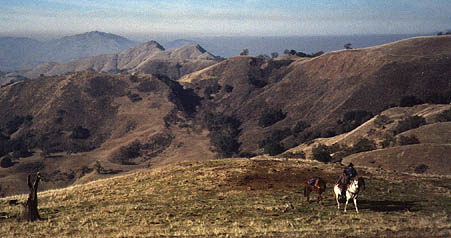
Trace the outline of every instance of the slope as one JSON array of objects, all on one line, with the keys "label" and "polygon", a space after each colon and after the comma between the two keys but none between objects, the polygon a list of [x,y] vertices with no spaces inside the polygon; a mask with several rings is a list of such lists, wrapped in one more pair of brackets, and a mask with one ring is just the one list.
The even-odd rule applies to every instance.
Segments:
[{"label": "slope", "polygon": [[[345,127],[342,123],[346,112],[362,111],[369,115],[374,115],[393,105],[397,105],[404,96],[412,96],[425,100],[435,95],[449,96],[451,85],[449,78],[451,74],[451,68],[447,67],[451,62],[451,37],[426,37],[414,38],[376,47],[331,52],[312,59],[270,59],[246,57],[235,57],[205,69],[183,77],[181,81],[185,86],[194,90],[200,95],[217,85],[219,89],[202,103],[208,110],[235,116],[242,122],[240,141],[242,143],[241,150],[247,152],[263,152],[258,144],[277,130],[290,130],[298,123],[303,122],[312,126],[300,134],[293,135],[284,142],[284,146],[289,148],[297,144],[316,137],[333,135],[342,133]],[[259,126],[259,121],[272,112],[279,110],[284,115],[277,121],[272,121],[270,126]],[[226,92],[225,88],[233,89]]]},{"label": "slope", "polygon": [[366,178],[367,188],[360,192],[358,202],[360,213],[356,215],[351,204],[346,214],[337,208],[329,185],[323,196],[324,205],[307,202],[301,192],[305,181],[312,176],[320,176],[332,184],[342,168],[335,165],[295,160],[284,161],[268,158],[266,159],[231,159],[200,162],[186,162],[150,170],[142,170],[132,174],[71,187],[61,190],[55,190],[39,193],[39,207],[41,216],[48,220],[25,223],[18,225],[14,218],[18,215],[18,207],[5,207],[9,199],[26,200],[25,195],[0,199],[0,203],[5,204],[0,221],[0,232],[6,237],[50,236],[67,237],[142,237],[154,236],[213,237],[322,237],[326,234],[330,237],[415,237],[419,236],[436,237],[448,237],[451,233],[451,228],[449,223],[451,202],[449,183],[451,178],[444,176],[418,176],[407,174],[397,174],[389,175],[384,171],[357,167]]},{"label": "slope", "polygon": [[[185,90],[177,83],[165,77],[148,75],[133,76],[125,75],[105,75],[86,71],[65,76],[41,77],[2,88],[0,92],[0,133],[6,136],[6,141],[1,139],[0,154],[12,157],[12,165],[5,168],[0,168],[0,184],[3,194],[26,192],[26,187],[19,182],[24,175],[37,170],[41,171],[48,179],[42,187],[46,189],[64,186],[76,182],[82,177],[85,182],[97,178],[84,176],[95,169],[102,171],[101,176],[109,176],[134,169],[186,159],[200,158],[211,159],[214,155],[209,149],[209,142],[205,132],[201,129],[194,129],[189,119],[195,108],[190,107],[191,103],[196,104],[197,96]],[[11,188],[10,184],[19,184]]]}]

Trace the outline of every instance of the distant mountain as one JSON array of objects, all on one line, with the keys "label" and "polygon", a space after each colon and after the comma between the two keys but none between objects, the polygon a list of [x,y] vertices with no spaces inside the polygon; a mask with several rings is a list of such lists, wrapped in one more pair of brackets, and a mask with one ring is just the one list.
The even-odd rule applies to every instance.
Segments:
[{"label": "distant mountain", "polygon": [[177,49],[166,50],[157,41],[151,41],[123,51],[117,54],[106,54],[79,59],[68,62],[54,63],[54,62],[42,64],[25,74],[26,77],[33,78],[42,74],[47,75],[61,75],[74,72],[86,70],[92,70],[96,72],[107,73],[127,72],[134,73],[164,74],[172,79],[177,79],[186,74],[205,68],[218,62],[219,58],[207,52],[200,45],[192,45]]},{"label": "distant mountain", "polygon": [[171,41],[164,44],[166,49],[173,49],[180,48],[191,45],[195,45],[198,44],[198,43],[192,40],[182,39],[176,39],[178,40]]},{"label": "distant mountain", "polygon": [[137,45],[137,43],[120,36],[112,34],[95,31],[43,42],[28,38],[4,37],[0,37],[0,70],[6,71],[10,71],[26,69],[31,69],[42,63],[54,61],[59,62],[68,61],[80,58],[104,54],[111,54],[116,53]]}]

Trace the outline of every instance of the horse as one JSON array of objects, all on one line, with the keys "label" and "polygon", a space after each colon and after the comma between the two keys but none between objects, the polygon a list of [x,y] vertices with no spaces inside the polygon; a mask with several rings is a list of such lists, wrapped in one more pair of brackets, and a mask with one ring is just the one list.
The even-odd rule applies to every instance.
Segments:
[{"label": "horse", "polygon": [[[344,212],[346,212],[346,210],[349,200],[352,199],[354,203],[357,215],[359,213],[357,205],[357,200],[358,194],[361,188],[365,189],[365,184],[364,179],[360,177],[356,177],[350,181],[350,183],[347,187],[346,191],[345,204]],[[341,194],[341,188],[339,184],[335,184],[334,189],[334,197],[337,201],[338,209],[340,209],[340,202],[339,197]]]},{"label": "horse", "polygon": [[309,201],[310,192],[317,191],[318,193],[318,203],[322,202],[322,198],[321,195],[326,189],[326,182],[320,178],[315,178],[319,181],[315,184],[317,184],[317,188],[314,183],[313,185],[308,184],[308,181],[305,182],[304,195],[306,198],[307,196],[307,201]]}]

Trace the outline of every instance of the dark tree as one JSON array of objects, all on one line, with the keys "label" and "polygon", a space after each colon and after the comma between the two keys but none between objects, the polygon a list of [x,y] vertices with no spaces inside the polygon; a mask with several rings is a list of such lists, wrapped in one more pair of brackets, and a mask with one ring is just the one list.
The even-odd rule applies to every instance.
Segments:
[{"label": "dark tree", "polygon": [[244,48],[240,54],[240,56],[245,56],[249,55],[249,50],[246,48],[245,50]]},{"label": "dark tree", "polygon": [[23,205],[23,210],[19,218],[19,220],[25,221],[30,221],[32,222],[37,220],[41,220],[41,218],[38,211],[38,202],[37,191],[39,182],[41,178],[41,176],[39,172],[38,173],[34,184],[31,183],[31,175],[28,175],[27,181],[30,191],[28,199]]},{"label": "dark tree", "polygon": [[5,156],[1,161],[0,163],[0,167],[3,168],[7,168],[13,166],[14,164],[9,156]]},{"label": "dark tree", "polygon": [[353,45],[350,43],[348,43],[344,45],[344,48],[348,50],[353,48],[351,46]]},{"label": "dark tree", "polygon": [[324,144],[320,144],[312,148],[313,159],[321,162],[325,162],[326,163],[331,161],[332,159],[329,148],[325,145]]},{"label": "dark tree", "polygon": [[279,56],[278,52],[272,52],[271,54],[271,58],[277,58]]}]

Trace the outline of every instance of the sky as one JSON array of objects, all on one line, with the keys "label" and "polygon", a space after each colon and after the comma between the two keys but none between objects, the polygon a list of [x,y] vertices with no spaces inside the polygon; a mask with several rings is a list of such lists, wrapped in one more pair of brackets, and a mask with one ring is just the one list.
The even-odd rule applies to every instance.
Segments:
[{"label": "sky", "polygon": [[144,34],[181,34],[195,36],[286,36],[311,35],[391,34],[427,33],[451,30],[451,0],[216,0],[75,0],[71,1],[59,0],[0,0],[0,34],[5,35],[50,34],[63,35],[81,33],[95,30],[123,35]]}]

